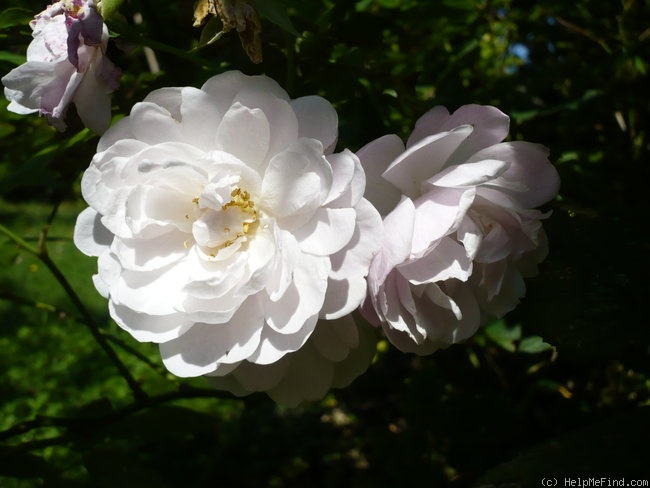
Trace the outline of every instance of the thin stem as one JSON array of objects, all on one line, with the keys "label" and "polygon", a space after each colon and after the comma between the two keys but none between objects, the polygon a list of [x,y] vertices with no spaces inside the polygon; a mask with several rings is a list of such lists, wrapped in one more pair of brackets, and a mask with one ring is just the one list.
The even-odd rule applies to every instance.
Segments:
[{"label": "thin stem", "polygon": [[86,326],[105,353],[115,366],[128,384],[136,400],[140,401],[145,400],[147,396],[140,386],[109,344],[106,338],[101,331],[91,314],[56,264],[52,261],[47,252],[38,253],[41,260],[54,276],[66,293],[81,315],[82,321]]},{"label": "thin stem", "polygon": [[[0,433],[0,440],[4,440],[27,433],[33,430],[46,427],[67,428],[83,428],[86,433],[90,433],[88,428],[93,425],[107,426],[129,416],[165,403],[183,399],[210,398],[235,400],[235,396],[226,392],[208,388],[198,388],[180,384],[178,390],[148,397],[141,401],[132,403],[103,415],[95,417],[80,417],[74,418],[37,416],[33,419],[16,424]],[[30,443],[21,444],[18,446],[34,443],[39,441],[30,441]]]},{"label": "thin stem", "polygon": [[[0,286],[0,300],[4,299],[12,302],[38,309],[45,310],[53,315],[61,317],[67,317],[79,323],[83,322],[82,318],[78,316],[70,314],[68,311],[60,309],[51,304],[37,301],[18,295]],[[100,333],[108,340],[144,363],[161,376],[166,378],[166,372],[159,364],[155,363],[139,351],[130,346],[120,339],[107,332],[100,329]]]},{"label": "thin stem", "polygon": [[146,46],[158,51],[164,52],[172,55],[192,62],[200,66],[214,70],[219,70],[218,64],[196,55],[192,53],[160,42],[146,37],[139,32],[138,30],[123,22],[112,19],[110,24],[120,36],[126,40]]},{"label": "thin stem", "polygon": [[12,232],[0,223],[0,232],[7,236],[22,248],[38,257],[41,261],[50,271],[66,293],[79,312],[82,318],[81,322],[87,327],[97,342],[128,384],[136,400],[141,401],[146,400],[147,396],[140,386],[136,381],[111,347],[98,326],[93,317],[61,271],[49,256],[45,242],[44,237],[47,227],[43,231],[39,240],[39,249],[37,249]]},{"label": "thin stem", "polygon": [[144,363],[161,376],[166,378],[167,374],[165,370],[161,368],[159,364],[155,363],[143,354],[132,347],[117,337],[102,331],[102,333],[106,339],[141,361]]}]

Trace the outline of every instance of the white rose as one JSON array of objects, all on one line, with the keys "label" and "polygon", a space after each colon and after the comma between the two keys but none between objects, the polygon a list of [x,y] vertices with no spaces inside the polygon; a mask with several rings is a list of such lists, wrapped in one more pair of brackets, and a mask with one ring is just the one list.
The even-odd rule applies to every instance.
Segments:
[{"label": "white rose", "polygon": [[82,180],[82,194],[90,206],[79,216],[75,230],[75,243],[86,254],[99,257],[95,286],[108,300],[113,319],[138,340],[158,342],[165,366],[177,376],[222,375],[251,365],[269,365],[304,346],[321,317],[321,328],[356,309],[366,296],[365,276],[381,237],[381,217],[363,197],[365,177],[358,159],[350,150],[332,154],[337,137],[337,114],[327,101],[314,95],[290,100],[285,91],[267,77],[228,72],[211,78],[200,88],[165,88],[153,92],[101,137],[97,153]]}]

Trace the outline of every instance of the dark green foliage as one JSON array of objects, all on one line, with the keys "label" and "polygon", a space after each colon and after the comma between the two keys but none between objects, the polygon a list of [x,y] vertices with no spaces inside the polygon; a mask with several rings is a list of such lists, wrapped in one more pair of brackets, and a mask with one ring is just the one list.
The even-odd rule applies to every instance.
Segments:
[{"label": "dark green foliage", "polygon": [[[209,76],[230,69],[269,74],[295,97],[317,93],[334,103],[340,118],[339,148],[357,149],[386,132],[408,135],[418,117],[437,103],[453,110],[466,103],[494,104],[512,116],[511,138],[547,144],[563,181],[560,196],[547,207],[554,213],[545,223],[552,250],[538,277],[528,281],[527,297],[515,312],[483,329],[474,339],[422,359],[381,346],[374,365],[349,388],[331,393],[323,402],[288,410],[277,407],[262,395],[239,400],[205,388],[202,381],[173,379],[162,370],[155,345],[137,343],[107,320],[105,300],[98,296],[89,280],[97,264],[77,251],[70,239],[76,215],[82,208],[77,181],[94,154],[97,138],[84,129],[71,109],[68,132],[58,135],[43,119],[0,111],[0,223],[35,249],[43,238],[51,258],[75,289],[102,333],[147,396],[134,401],[130,388],[90,333],[81,314],[40,259],[4,234],[0,238],[0,431],[0,486],[5,487],[258,487],[411,486],[506,487],[541,486],[542,478],[601,478],[649,479],[650,330],[645,307],[649,295],[648,184],[650,180],[650,4],[642,0],[589,0],[538,2],[525,0],[461,1],[361,0],[354,2],[279,0],[256,0],[263,18],[263,63],[255,66],[246,58],[234,31],[200,48],[201,29],[192,28],[192,2],[125,1],[108,23],[114,39],[108,54],[125,74],[113,99],[114,115],[123,116],[151,90],[162,86],[201,85]],[[0,13],[0,75],[23,62],[30,31],[26,23],[46,2],[6,0]],[[162,71],[151,74],[142,52],[143,44],[154,48]],[[133,14],[142,13],[143,24],[133,25]]]}]

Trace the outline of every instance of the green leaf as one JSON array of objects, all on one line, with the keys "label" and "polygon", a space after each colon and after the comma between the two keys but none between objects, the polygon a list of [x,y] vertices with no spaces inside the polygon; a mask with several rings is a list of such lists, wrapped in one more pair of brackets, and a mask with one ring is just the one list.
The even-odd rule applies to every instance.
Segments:
[{"label": "green leaf", "polygon": [[105,20],[113,16],[118,10],[124,0],[102,0],[101,5],[101,13]]},{"label": "green leaf", "polygon": [[508,327],[503,319],[493,322],[485,327],[485,333],[491,340],[504,349],[510,352],[516,352],[516,343],[521,337],[521,326],[517,325],[513,327]]},{"label": "green leaf", "polygon": [[16,8],[9,8],[1,12],[0,13],[0,30],[10,27],[21,25],[26,25],[34,18],[34,13],[27,9],[15,7]]},{"label": "green leaf", "polygon": [[284,7],[275,0],[254,0],[253,3],[256,9],[261,16],[267,20],[275,24],[289,33],[297,37],[300,37],[300,33],[294,27]]},{"label": "green leaf", "polygon": [[223,28],[223,24],[219,17],[214,16],[206,23],[201,32],[197,49],[211,44],[215,42],[224,35]]},{"label": "green leaf", "polygon": [[517,349],[520,352],[531,354],[535,354],[552,349],[551,345],[543,341],[542,337],[536,336],[531,336],[525,338],[521,340]]}]

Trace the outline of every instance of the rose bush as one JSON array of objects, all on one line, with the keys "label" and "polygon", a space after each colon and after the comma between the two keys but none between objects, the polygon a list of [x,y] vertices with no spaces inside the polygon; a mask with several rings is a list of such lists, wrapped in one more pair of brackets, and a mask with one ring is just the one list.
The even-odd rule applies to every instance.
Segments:
[{"label": "rose bush", "polygon": [[67,108],[71,103],[75,104],[79,117],[86,127],[100,134],[109,127],[111,116],[110,93],[116,89],[121,73],[105,55],[108,39],[108,30],[96,8],[93,0],[62,0],[52,4],[34,18],[30,25],[33,31],[33,40],[28,47],[26,63],[14,69],[2,78],[5,96],[10,102],[8,109],[18,114],[27,114],[36,112],[47,117],[48,122],[59,130],[66,129],[65,119]]},{"label": "rose bush", "polygon": [[403,351],[427,354],[440,347],[466,339],[491,317],[500,317],[514,308],[525,292],[523,277],[534,274],[547,252],[547,241],[540,221],[546,216],[533,208],[546,203],[557,194],[560,178],[548,159],[548,150],[542,146],[525,142],[502,142],[509,132],[509,118],[495,107],[466,105],[451,114],[443,107],[436,107],[419,119],[406,145],[396,135],[388,135],[371,142],[358,152],[367,176],[366,196],[384,215],[384,237],[380,251],[373,260],[368,277],[369,295],[363,307],[364,315],[373,323],[381,326],[392,343]]},{"label": "rose bush", "polygon": [[75,229],[75,244],[86,254],[99,257],[95,286],[109,301],[111,317],[138,340],[158,342],[165,366],[177,376],[224,375],[233,372],[246,390],[266,389],[259,382],[251,388],[244,379],[256,365],[286,365],[277,361],[305,346],[320,318],[319,333],[311,347],[319,348],[318,337],[331,338],[331,320],[343,317],[359,306],[366,294],[365,276],[381,237],[381,217],[363,197],[365,178],[358,158],[348,150],[335,154],[338,118],[330,103],[315,95],[291,100],[283,89],[267,77],[228,72],[210,79],[200,88],[165,88],[153,92],[102,136],[98,150],[82,180],[82,193],[90,207],[80,214]]}]

